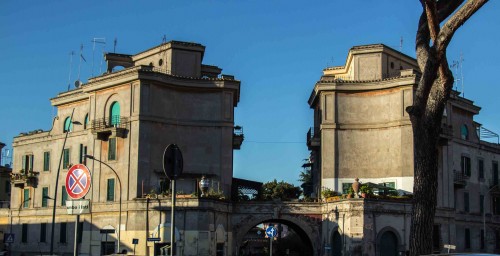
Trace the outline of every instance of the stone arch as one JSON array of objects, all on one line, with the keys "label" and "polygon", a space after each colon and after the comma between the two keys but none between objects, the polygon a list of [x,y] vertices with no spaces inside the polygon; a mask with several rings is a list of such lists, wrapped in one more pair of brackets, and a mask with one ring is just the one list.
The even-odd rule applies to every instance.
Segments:
[{"label": "stone arch", "polygon": [[[376,256],[386,256],[399,255],[399,252],[403,250],[402,241],[401,237],[398,231],[392,227],[386,226],[380,230],[377,234],[376,245]],[[394,243],[394,248],[391,248],[391,242]]]},{"label": "stone arch", "polygon": [[279,218],[275,218],[269,215],[265,216],[266,215],[257,216],[253,215],[242,219],[233,225],[233,232],[234,236],[233,243],[233,247],[235,250],[239,250],[242,241],[247,232],[253,227],[261,223],[272,222],[284,224],[294,228],[301,237],[306,238],[307,242],[310,246],[312,251],[312,255],[319,255],[320,247],[321,235],[318,226],[316,222],[313,224],[308,221],[307,217],[297,217],[288,215],[280,216]]}]

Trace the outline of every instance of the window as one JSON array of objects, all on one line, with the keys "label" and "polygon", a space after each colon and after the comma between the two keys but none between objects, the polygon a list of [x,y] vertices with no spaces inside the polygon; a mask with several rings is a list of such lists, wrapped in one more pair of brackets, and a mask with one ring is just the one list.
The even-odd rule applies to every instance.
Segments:
[{"label": "window", "polygon": [[464,210],[467,214],[470,210],[469,205],[469,194],[468,192],[464,192]]},{"label": "window", "polygon": [[114,178],[107,180],[107,201],[114,201],[114,188],[115,182]]},{"label": "window", "polygon": [[61,223],[60,224],[60,237],[59,242],[62,243],[66,243],[67,241],[66,237],[67,231],[67,223],[63,222]]},{"label": "window", "polygon": [[44,160],[43,171],[49,171],[50,169],[50,152],[44,152]]},{"label": "window", "polygon": [[483,214],[484,210],[484,202],[485,198],[484,195],[480,195],[480,202],[479,200],[480,206],[480,213]]},{"label": "window", "polygon": [[22,158],[22,170],[24,174],[26,174],[30,171],[33,171],[34,158],[35,157],[31,154],[27,155],[24,155]]},{"label": "window", "polygon": [[111,126],[115,126],[120,123],[120,107],[119,103],[115,101],[115,102],[112,103],[110,108],[109,117],[110,118],[109,122]]},{"label": "window", "polygon": [[84,119],[84,123],[83,126],[84,124],[84,129],[87,129],[88,128],[89,120],[89,114],[86,114]]},{"label": "window", "polygon": [[396,188],[395,182],[385,182],[380,185],[383,185],[385,187]]},{"label": "window", "polygon": [[469,138],[469,133],[467,125],[463,124],[461,127],[461,138],[464,140],[468,140]]},{"label": "window", "polygon": [[217,243],[216,248],[216,256],[224,256],[224,243]]},{"label": "window", "polygon": [[69,132],[71,132],[73,128],[73,123],[72,125],[71,118],[69,117],[67,117],[64,122],[64,126],[63,131],[64,133]]},{"label": "window", "polygon": [[42,207],[47,207],[48,205],[48,187],[43,187],[42,190]]},{"label": "window", "polygon": [[28,241],[28,224],[24,224],[26,223],[22,224],[22,228],[21,241],[23,243],[27,243]]},{"label": "window", "polygon": [[499,179],[498,166],[498,162],[494,162],[496,161],[492,162],[493,176],[493,185],[498,185]]},{"label": "window", "polygon": [[78,243],[82,243],[83,227],[83,222],[78,222],[78,226],[77,241]]},{"label": "window", "polygon": [[495,195],[492,199],[493,204],[492,209],[493,207],[493,214],[496,215],[500,215],[500,197],[496,196]]},{"label": "window", "polygon": [[65,186],[62,186],[61,191],[62,194],[60,195],[62,195],[61,200],[61,206],[65,206],[66,204],[66,203],[68,196]]},{"label": "window", "polygon": [[348,194],[351,187],[352,187],[352,183],[342,183],[342,188],[343,194]]},{"label": "window", "polygon": [[478,171],[479,179],[484,179],[484,160],[482,159],[478,159]]},{"label": "window", "polygon": [[471,175],[471,162],[470,158],[466,156],[462,156],[461,159],[461,169],[464,176],[470,177]]},{"label": "window", "polygon": [[79,162],[80,164],[85,163],[85,156],[87,153],[87,146],[85,146],[82,144],[81,143],[79,149],[80,147]]},{"label": "window", "polygon": [[484,229],[481,229],[480,240],[480,249],[484,249],[485,247],[485,238]]},{"label": "window", "polygon": [[47,227],[46,223],[41,223],[40,226],[40,241],[38,242],[46,242],[46,225]]},{"label": "window", "polygon": [[30,193],[29,189],[24,189],[23,192],[23,208],[28,208],[29,206],[30,197]]},{"label": "window", "polygon": [[6,180],[5,183],[5,193],[8,194],[10,193],[11,189],[11,185],[10,180]]},{"label": "window", "polygon": [[470,229],[466,228],[465,231],[465,249],[470,249],[471,247],[470,233]]},{"label": "window", "polygon": [[109,138],[108,143],[108,160],[116,160],[116,138]]},{"label": "window", "polygon": [[69,168],[71,163],[70,162],[70,149],[64,149],[63,152],[63,168],[65,169]]}]

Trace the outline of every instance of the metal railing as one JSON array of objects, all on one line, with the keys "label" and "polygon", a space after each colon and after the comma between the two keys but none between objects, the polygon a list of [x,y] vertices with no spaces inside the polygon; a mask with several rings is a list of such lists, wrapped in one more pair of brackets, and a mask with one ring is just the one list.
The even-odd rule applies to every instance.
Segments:
[{"label": "metal railing", "polygon": [[320,137],[320,132],[319,127],[311,127],[308,131],[306,137],[307,144],[310,145],[312,140]]},{"label": "metal railing", "polygon": [[110,128],[127,128],[128,118],[119,116],[113,116],[110,118],[103,118],[97,119],[92,121],[92,131],[99,131]]},{"label": "metal railing", "polygon": [[469,177],[465,175],[464,174],[463,172],[454,170],[453,173],[453,180],[455,184],[461,184],[465,185],[466,179]]}]

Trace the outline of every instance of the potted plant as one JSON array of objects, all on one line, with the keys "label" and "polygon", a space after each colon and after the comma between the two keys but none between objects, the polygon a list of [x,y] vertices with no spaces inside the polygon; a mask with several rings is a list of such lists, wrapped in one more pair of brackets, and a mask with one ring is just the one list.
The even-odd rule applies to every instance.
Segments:
[{"label": "potted plant", "polygon": [[372,194],[373,196],[373,189],[369,186],[366,184],[362,184],[360,187],[361,196],[364,198],[369,198]]}]

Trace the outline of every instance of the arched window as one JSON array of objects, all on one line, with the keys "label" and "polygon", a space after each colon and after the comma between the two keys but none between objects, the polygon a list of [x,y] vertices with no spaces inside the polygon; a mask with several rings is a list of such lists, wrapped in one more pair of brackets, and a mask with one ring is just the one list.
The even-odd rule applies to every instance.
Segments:
[{"label": "arched window", "polygon": [[120,107],[119,103],[115,101],[115,102],[112,103],[110,107],[109,118],[109,122],[111,126],[114,126],[120,123]]},{"label": "arched window", "polygon": [[64,122],[64,127],[63,131],[65,132],[72,131],[73,127],[70,117],[67,117]]},{"label": "arched window", "polygon": [[461,138],[465,140],[468,140],[469,138],[469,133],[468,128],[466,124],[463,124],[461,127]]},{"label": "arched window", "polygon": [[88,128],[89,120],[89,116],[90,115],[86,114],[84,120],[84,129],[87,129]]}]

